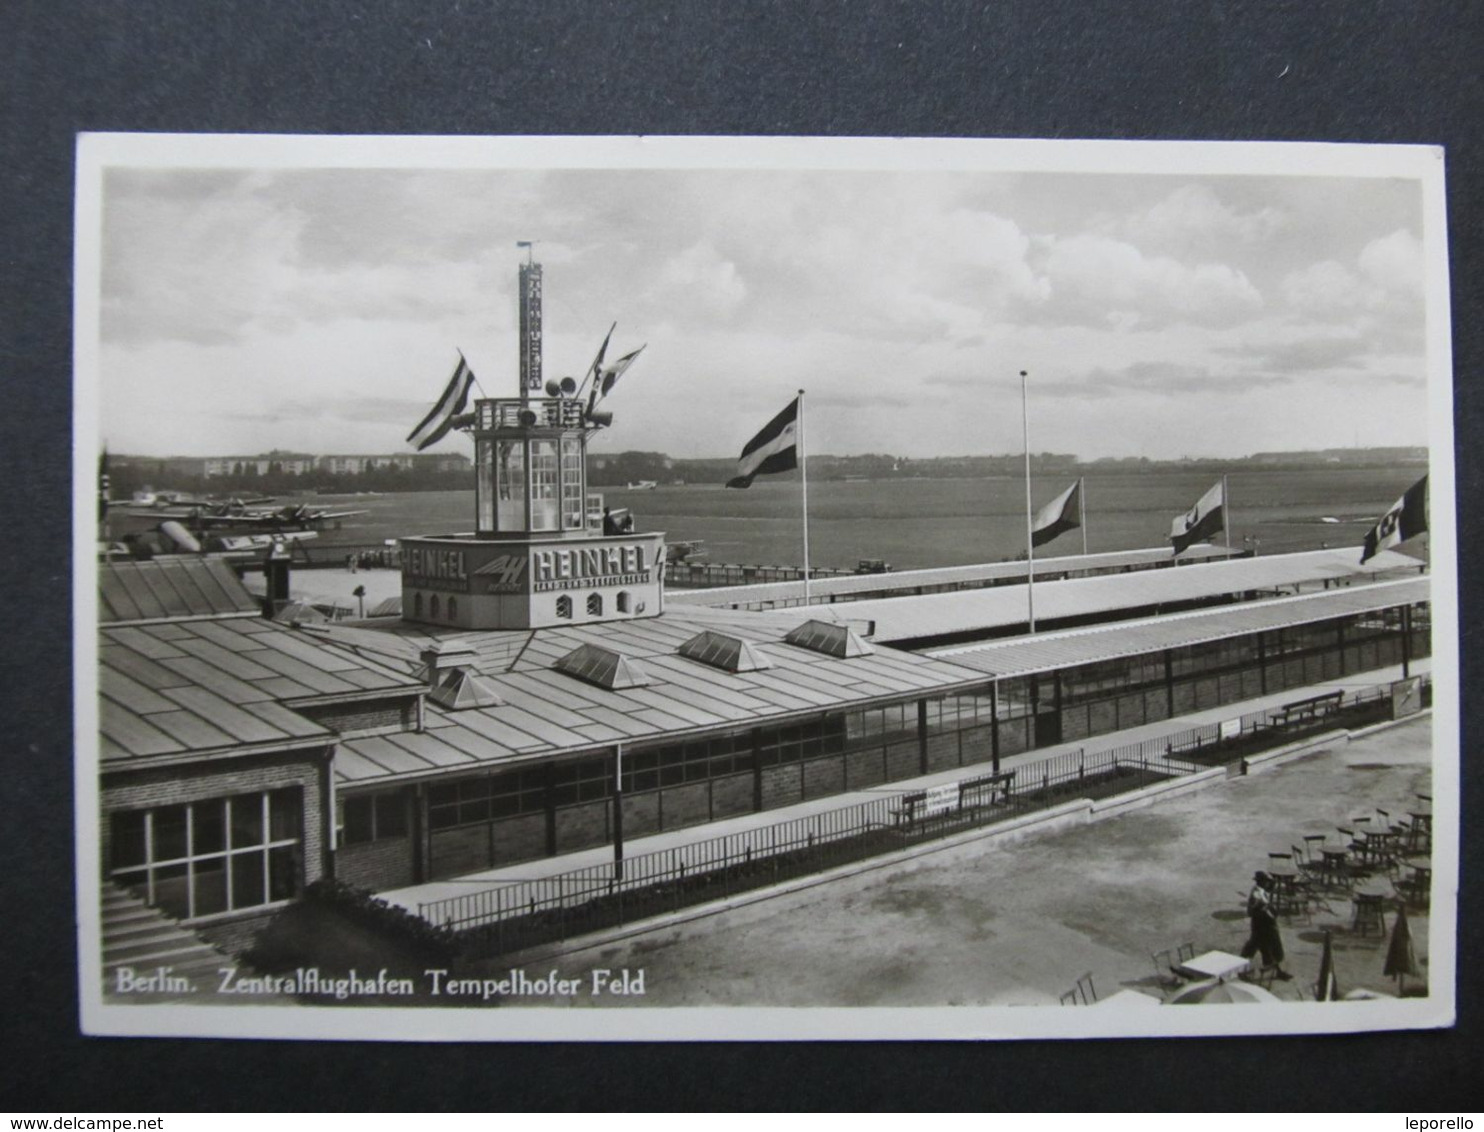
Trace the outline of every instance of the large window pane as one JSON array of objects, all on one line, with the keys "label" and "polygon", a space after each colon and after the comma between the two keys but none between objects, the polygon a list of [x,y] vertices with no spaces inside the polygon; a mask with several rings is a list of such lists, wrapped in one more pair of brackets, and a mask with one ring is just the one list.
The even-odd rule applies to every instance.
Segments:
[{"label": "large window pane", "polygon": [[140,811],[113,814],[111,818],[111,849],[112,867],[116,869],[143,864],[146,858],[145,827],[146,813]]},{"label": "large window pane", "polygon": [[192,855],[220,852],[226,847],[225,804],[222,799],[203,803],[197,803],[193,806],[192,821]]},{"label": "large window pane", "polygon": [[189,880],[187,863],[179,863],[154,870],[154,884],[155,904],[163,911],[176,918],[186,918],[191,915],[189,904]]},{"label": "large window pane", "polygon": [[194,894],[194,916],[203,916],[227,911],[227,886],[226,882],[227,858],[213,857],[192,863]]},{"label": "large window pane", "polygon": [[239,796],[230,800],[231,826],[231,847],[238,848],[262,844],[264,839],[262,818],[263,800],[261,795]]},{"label": "large window pane", "polygon": [[234,909],[255,906],[266,902],[264,882],[263,855],[260,851],[236,854],[231,857],[232,895],[232,905]]},{"label": "large window pane", "polygon": [[182,805],[160,808],[153,812],[154,860],[161,861],[180,859],[187,857],[187,807]]}]

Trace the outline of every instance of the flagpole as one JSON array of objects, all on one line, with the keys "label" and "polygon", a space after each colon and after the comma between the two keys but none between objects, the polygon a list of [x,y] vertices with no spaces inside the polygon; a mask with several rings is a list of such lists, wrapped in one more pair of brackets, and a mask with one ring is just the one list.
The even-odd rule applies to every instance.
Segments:
[{"label": "flagpole", "polygon": [[1031,496],[1031,481],[1026,380],[1028,375],[1026,371],[1020,371],[1022,391],[1022,409],[1025,476],[1027,549],[1027,595],[1028,629],[1032,635],[1035,631],[1033,588],[1034,561],[1033,538],[1033,522]]},{"label": "flagpole", "polygon": [[805,440],[805,418],[804,389],[799,389],[798,394],[798,436],[799,462],[801,473],[802,497],[803,541],[804,606],[811,604],[808,523],[807,456]]},{"label": "flagpole", "polygon": [[1088,544],[1086,518],[1086,510],[1085,477],[1079,477],[1079,486],[1078,490],[1079,500],[1079,520],[1082,530],[1083,557],[1088,556]]},{"label": "flagpole", "polygon": [[1223,522],[1226,549],[1230,552],[1231,544],[1231,510],[1227,475],[1223,474],[1222,478]]}]

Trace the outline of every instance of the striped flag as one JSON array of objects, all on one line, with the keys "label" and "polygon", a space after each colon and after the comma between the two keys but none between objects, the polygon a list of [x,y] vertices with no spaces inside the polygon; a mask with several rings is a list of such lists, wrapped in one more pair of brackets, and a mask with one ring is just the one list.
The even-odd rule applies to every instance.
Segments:
[{"label": "striped flag", "polygon": [[1061,534],[1081,526],[1082,520],[1080,481],[1078,481],[1040,510],[1034,520],[1032,530],[1032,547],[1038,547],[1053,540]]},{"label": "striped flag", "polygon": [[729,488],[748,488],[756,475],[778,473],[798,467],[796,435],[800,400],[796,398],[788,407],[776,416],[744,446],[738,465],[738,474],[724,485]]},{"label": "striped flag", "polygon": [[1191,545],[1214,538],[1217,533],[1225,530],[1225,503],[1223,482],[1219,481],[1205,493],[1191,510],[1173,520],[1170,535],[1175,556],[1181,554]]},{"label": "striped flag", "polygon": [[1426,475],[1405,493],[1366,536],[1361,559],[1362,565],[1382,550],[1393,547],[1428,530],[1428,478]]},{"label": "striped flag", "polygon": [[407,441],[415,446],[417,451],[422,451],[444,438],[454,425],[454,418],[463,411],[467,403],[474,376],[461,353],[454,373],[437,402],[429,412],[407,437]]},{"label": "striped flag", "polygon": [[637,349],[622,356],[609,366],[602,368],[598,382],[598,396],[599,400],[606,397],[611,391],[617,381],[630,366],[646,346],[642,345]]}]

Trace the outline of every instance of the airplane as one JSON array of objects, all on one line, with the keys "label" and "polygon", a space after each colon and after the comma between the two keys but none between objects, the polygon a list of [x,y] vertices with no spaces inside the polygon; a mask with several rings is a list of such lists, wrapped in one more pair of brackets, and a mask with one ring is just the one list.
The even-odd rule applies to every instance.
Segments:
[{"label": "airplane", "polygon": [[369,513],[366,509],[339,511],[312,508],[304,504],[290,504],[276,510],[256,510],[248,508],[231,508],[203,510],[189,517],[204,529],[242,527],[266,530],[310,530],[326,523]]},{"label": "airplane", "polygon": [[270,549],[277,543],[296,543],[317,538],[319,533],[311,531],[288,532],[276,535],[265,534],[208,536],[199,538],[178,521],[169,518],[150,530],[128,534],[108,549],[111,556],[121,554],[138,560],[168,555],[199,555],[211,553],[238,555],[262,553]]},{"label": "airplane", "polygon": [[665,548],[667,564],[686,564],[697,563],[706,558],[707,554],[701,539],[680,541],[667,544]]},{"label": "airplane", "polygon": [[651,480],[640,480],[636,482],[630,482],[626,485],[628,490],[656,490],[659,482]]}]

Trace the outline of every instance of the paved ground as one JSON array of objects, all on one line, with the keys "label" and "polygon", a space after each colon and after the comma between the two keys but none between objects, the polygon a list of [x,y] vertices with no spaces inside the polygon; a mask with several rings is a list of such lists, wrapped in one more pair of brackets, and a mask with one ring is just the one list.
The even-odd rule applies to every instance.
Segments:
[{"label": "paved ground", "polygon": [[[1052,1004],[1087,971],[1103,998],[1123,987],[1155,991],[1150,953],[1190,941],[1199,949],[1238,950],[1248,933],[1241,900],[1253,871],[1305,833],[1326,833],[1380,806],[1396,815],[1417,807],[1416,793],[1431,793],[1429,722],[1425,718],[1350,743],[1338,742],[1290,763],[1075,830],[1039,835],[1005,847],[979,842],[612,944],[562,956],[553,964],[570,973],[597,967],[645,969],[647,1006],[887,1006]],[[1286,999],[1317,977],[1323,928],[1332,928],[1340,989],[1395,990],[1382,973],[1387,941],[1355,938],[1349,931],[1351,905],[1342,898],[1308,922],[1285,923],[1283,935],[1296,981],[1274,987]],[[1428,919],[1420,914],[1410,918],[1418,959],[1426,964]],[[583,997],[578,1004],[624,1005],[623,998]]]}]

